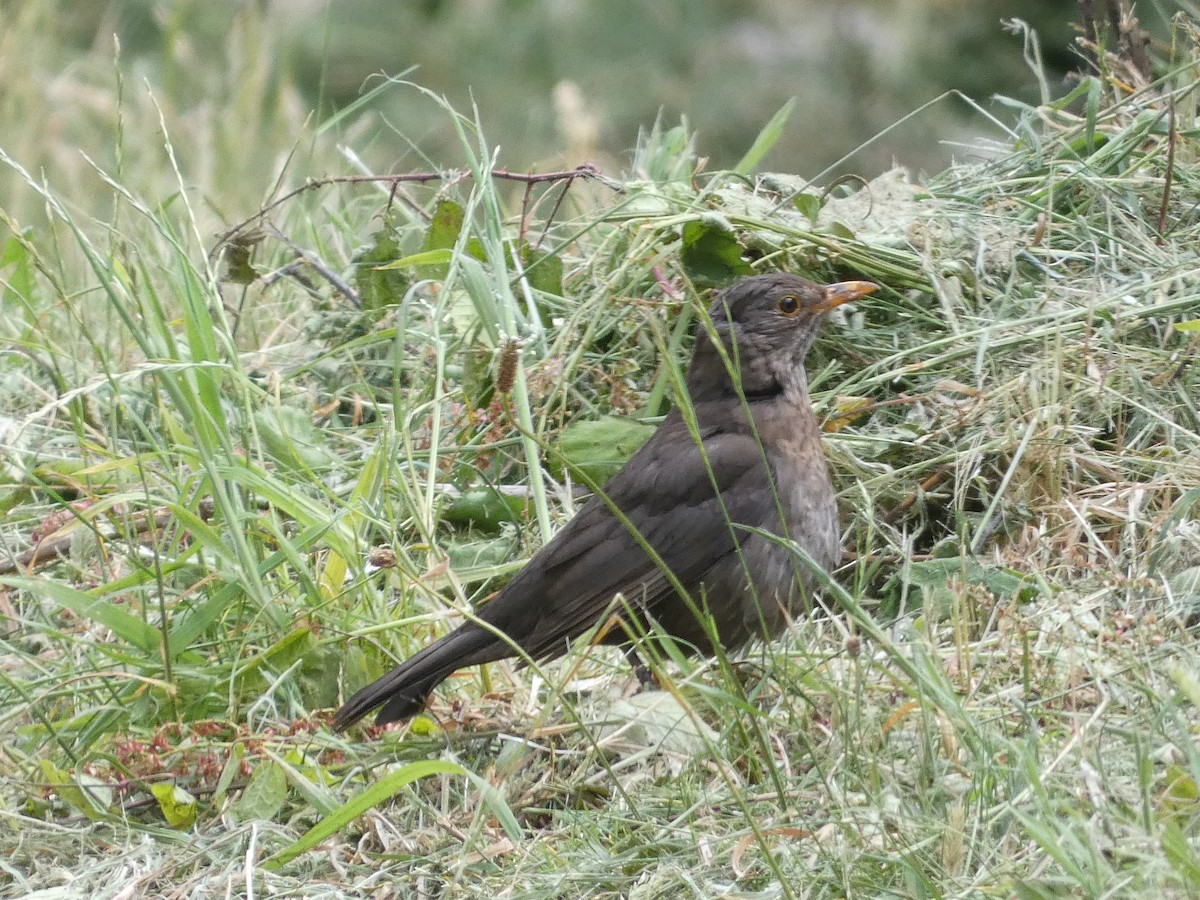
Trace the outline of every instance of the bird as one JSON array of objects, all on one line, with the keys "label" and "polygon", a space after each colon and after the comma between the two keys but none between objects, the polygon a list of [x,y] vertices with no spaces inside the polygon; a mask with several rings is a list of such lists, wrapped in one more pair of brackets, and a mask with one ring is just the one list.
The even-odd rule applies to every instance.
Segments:
[{"label": "bird", "polygon": [[[699,330],[684,381],[688,401],[675,406],[650,438],[476,615],[354,694],[333,716],[333,729],[343,731],[377,708],[376,724],[405,720],[422,710],[433,689],[456,670],[512,657],[544,661],[563,655],[575,640],[592,631],[595,643],[630,646],[636,635],[660,629],[687,651],[711,656],[717,648],[733,651],[757,638],[772,639],[811,601],[817,582],[812,563],[827,571],[841,558],[837,502],[822,450],[820,426],[811,403],[804,363],[827,311],[876,291],[879,286],[863,280],[821,285],[787,272],[747,276],[713,295],[707,325]],[[802,547],[811,564],[787,546],[788,539]]]}]

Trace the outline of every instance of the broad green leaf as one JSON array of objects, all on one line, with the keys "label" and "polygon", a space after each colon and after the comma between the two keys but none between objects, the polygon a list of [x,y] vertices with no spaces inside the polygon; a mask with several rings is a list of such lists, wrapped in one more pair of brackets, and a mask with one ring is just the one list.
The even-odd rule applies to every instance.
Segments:
[{"label": "broad green leaf", "polygon": [[1170,671],[1170,677],[1181,693],[1193,707],[1200,707],[1200,679],[1197,679],[1195,672],[1189,668],[1182,665],[1176,665]]},{"label": "broad green leaf", "polygon": [[282,807],[287,797],[287,778],[281,767],[273,761],[260,762],[255,768],[243,793],[230,807],[230,812],[237,821],[264,821],[273,819]]},{"label": "broad green leaf", "polygon": [[48,783],[54,786],[56,793],[66,802],[90,820],[95,821],[106,819],[109,815],[108,810],[112,803],[112,789],[105,783],[91,776],[83,775],[77,780],[70,772],[60,769],[43,757],[40,761],[42,772]]},{"label": "broad green leaf", "polygon": [[441,249],[448,250],[455,246],[465,222],[465,213],[462,205],[450,200],[442,200],[437,203],[424,238],[422,249],[428,251]]},{"label": "broad green leaf", "polygon": [[301,768],[313,770],[313,766],[305,761],[303,754],[294,748],[284,758],[267,748],[263,749],[285,774],[291,784],[309,806],[322,815],[332,814],[337,808],[337,800],[332,791],[305,775]]},{"label": "broad green leaf", "polygon": [[613,416],[591,421],[577,421],[564,429],[559,440],[560,457],[555,453],[550,460],[550,468],[560,478],[565,468],[581,470],[596,483],[603,483],[615,474],[633,454],[656,430],[655,426],[629,418]]},{"label": "broad green leaf", "polygon": [[500,530],[502,524],[520,522],[528,506],[528,499],[504,494],[489,485],[468,490],[449,502],[444,509],[442,519],[456,525],[475,528],[486,533],[494,533]]},{"label": "broad green leaf", "polygon": [[807,217],[812,224],[816,223],[821,207],[821,200],[817,195],[801,192],[795,196],[793,202],[797,210]]},{"label": "broad green leaf", "polygon": [[[514,558],[515,546],[512,538],[498,536],[480,540],[453,540],[443,545],[453,577],[458,581],[472,583],[505,576],[522,566],[521,560]],[[443,585],[441,579],[433,579],[429,584],[440,587],[450,587],[449,580]]]},{"label": "broad green leaf", "polygon": [[459,271],[462,277],[462,283],[471,302],[474,306],[478,322],[482,327],[492,348],[500,344],[501,312],[491,283],[484,268],[475,258],[463,257],[459,261]]},{"label": "broad green leaf", "polygon": [[[18,577],[2,577],[0,583],[48,598],[82,618],[102,624],[123,640],[139,648],[149,656],[157,657],[161,634],[147,622],[128,613],[124,609],[90,593],[80,591],[49,579]],[[106,585],[94,590],[107,591]]]},{"label": "broad green leaf", "polygon": [[693,758],[702,758],[719,740],[718,734],[676,696],[665,690],[642,691],[628,698],[618,697],[600,700],[595,709],[589,710],[587,723],[593,728],[597,745],[602,749],[615,739],[625,746],[652,748]]},{"label": "broad green leaf", "polygon": [[315,424],[309,412],[289,406],[270,406],[257,410],[254,415],[257,430],[263,446],[271,457],[282,465],[294,471],[304,473],[326,471],[336,463],[337,457],[324,445],[324,433]]},{"label": "broad green leaf", "polygon": [[260,275],[253,265],[253,259],[256,248],[266,236],[266,232],[258,228],[235,236],[227,241],[223,249],[223,265],[222,280],[230,283],[246,285],[253,283]]},{"label": "broad green leaf", "polygon": [[[461,205],[451,200],[438,201],[423,241],[422,251],[450,251],[457,246],[460,234],[466,225],[465,211]],[[451,257],[446,257],[444,262],[435,262],[421,267],[420,274],[424,277],[444,279],[448,272]],[[467,255],[477,260],[484,260],[486,256],[482,245],[477,238],[470,238],[465,245]]]},{"label": "broad green leaf", "polygon": [[543,293],[561,297],[563,293],[562,281],[564,269],[562,259],[557,255],[534,249],[526,244],[521,247],[521,262],[530,286]]},{"label": "broad green leaf", "polygon": [[1172,867],[1178,872],[1184,883],[1194,887],[1200,883],[1200,861],[1191,841],[1189,827],[1189,835],[1185,835],[1179,824],[1172,820],[1164,824],[1161,835],[1161,844],[1166,858]]},{"label": "broad green leaf", "polygon": [[375,233],[373,245],[356,257],[354,281],[364,310],[373,311],[396,305],[402,301],[410,282],[407,273],[394,271],[393,262],[402,254],[392,217],[388,215],[379,231]]},{"label": "broad green leaf", "polygon": [[28,253],[28,243],[34,235],[32,229],[26,228],[19,237],[15,235],[9,237],[0,251],[0,268],[8,269],[0,285],[0,300],[6,315],[15,313],[16,303],[11,309],[8,302],[15,296],[22,298],[26,305],[32,301],[35,289],[34,266],[35,262]]},{"label": "broad green leaf", "polygon": [[245,754],[245,744],[236,741],[231,747],[215,789],[210,798],[210,803],[217,808],[222,807],[224,799],[235,779],[240,775]]},{"label": "broad green leaf", "polygon": [[714,221],[692,221],[683,227],[681,260],[686,271],[693,280],[708,285],[723,284],[739,276],[752,274],[752,269],[743,256],[743,248],[727,224]]},{"label": "broad green leaf", "polygon": [[[385,438],[376,442],[361,470],[345,507],[342,523],[347,534],[353,537],[348,546],[352,550],[357,548],[360,540],[364,540],[372,522],[364,513],[364,509],[373,508],[385,489],[386,475],[392,449],[389,441]],[[351,560],[341,552],[339,547],[333,546],[321,570],[318,581],[322,596],[330,600],[343,590]]]},{"label": "broad green leaf", "polygon": [[179,830],[190,828],[195,822],[197,814],[197,800],[181,787],[172,783],[154,783],[150,789],[170,827]]},{"label": "broad green leaf", "polygon": [[980,585],[998,598],[1005,599],[1013,597],[1024,599],[1035,590],[1021,577],[1007,570],[985,567],[974,559],[963,557],[948,557],[912,563],[898,570],[897,577],[920,590],[925,603],[933,607],[940,614],[944,614],[957,595],[951,584],[963,584]]}]

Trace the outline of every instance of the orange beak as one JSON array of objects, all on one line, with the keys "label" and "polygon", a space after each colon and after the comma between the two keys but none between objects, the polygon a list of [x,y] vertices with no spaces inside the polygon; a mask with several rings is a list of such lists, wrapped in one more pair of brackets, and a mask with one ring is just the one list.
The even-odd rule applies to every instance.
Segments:
[{"label": "orange beak", "polygon": [[880,286],[874,283],[863,281],[849,281],[831,284],[826,286],[822,289],[823,299],[818,309],[822,312],[826,312],[845,303],[857,300],[878,290]]}]

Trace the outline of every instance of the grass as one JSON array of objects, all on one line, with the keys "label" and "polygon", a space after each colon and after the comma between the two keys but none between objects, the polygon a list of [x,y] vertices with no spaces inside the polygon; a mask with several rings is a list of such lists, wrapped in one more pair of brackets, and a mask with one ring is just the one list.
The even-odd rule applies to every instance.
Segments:
[{"label": "grass", "polygon": [[[648,130],[618,188],[597,180],[531,184],[492,176],[493,151],[474,120],[428,97],[458,133],[461,172],[421,184],[335,183],[299,194],[213,251],[214,207],[196,198],[168,110],[159,173],[179,167],[171,188],[131,186],[145,171],[105,170],[112,215],[92,219],[67,192],[0,158],[47,211],[48,225],[29,232],[9,215],[0,272],[2,419],[0,563],[58,535],[62,555],[5,571],[0,688],[0,870],[15,894],[55,888],[97,895],[472,896],[1193,896],[1200,888],[1195,613],[1200,597],[1200,387],[1195,370],[1200,190],[1194,175],[1194,46],[1181,26],[1181,63],[1153,87],[1129,94],[1114,74],[1087,83],[1074,101],[1026,108],[986,156],[915,184],[893,174],[854,190],[697,171],[694,143],[683,129]],[[400,729],[335,736],[322,723],[339,698],[446,629],[503,582],[577,506],[562,477],[564,459],[599,478],[639,433],[626,420],[665,412],[704,289],[749,267],[878,279],[886,290],[827,328],[809,363],[851,552],[826,591],[826,608],[744,662],[664,661],[664,694],[624,696],[631,680],[622,659],[579,647],[564,662],[521,670],[502,664],[450,678],[425,716]],[[143,108],[125,115],[127,136],[160,120]],[[285,170],[280,190],[307,174],[300,160]]]}]

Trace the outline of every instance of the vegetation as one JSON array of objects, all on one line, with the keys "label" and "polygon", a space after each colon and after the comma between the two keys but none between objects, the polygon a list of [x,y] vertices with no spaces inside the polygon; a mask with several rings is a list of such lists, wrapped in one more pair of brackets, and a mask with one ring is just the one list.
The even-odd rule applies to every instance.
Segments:
[{"label": "vegetation", "polygon": [[[212,216],[230,197],[196,196],[187,159],[218,159],[219,118],[160,116],[133,90],[108,99],[124,114],[112,165],[80,168],[110,190],[103,219],[81,212],[69,189],[46,183],[0,143],[0,162],[47,214],[44,227],[6,208],[0,263],[0,811],[0,872],[18,894],[47,887],[134,895],[455,896],[1192,896],[1199,888],[1200,704],[1193,621],[1200,598],[1200,312],[1200,183],[1196,175],[1197,40],[1182,21],[1162,77],[1139,86],[1115,59],[1068,97],[1023,107],[985,152],[918,184],[901,172],[830,187],[756,172],[782,114],[730,171],[700,173],[695,139],[683,126],[646,129],[627,174],[578,169],[531,178],[502,170],[479,120],[411,84],[381,86],[422,96],[456,135],[459,158],[411,176],[303,180],[336,160],[319,127],[309,138],[274,75],[244,79],[239,100],[265,146],[304,146],[262,178],[263,212],[213,238]],[[665,690],[635,695],[622,657],[583,646],[555,665],[464,672],[439,689],[428,714],[403,727],[336,736],[323,725],[337,700],[446,628],[503,582],[576,507],[572,483],[604,478],[669,405],[707,289],[749,270],[874,279],[886,288],[827,328],[809,363],[851,551],[816,614],[745,660],[666,660],[655,666]],[[251,167],[249,143],[228,147],[228,165]]]}]

